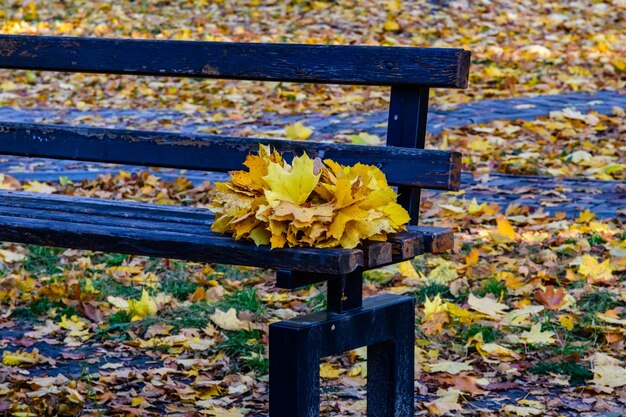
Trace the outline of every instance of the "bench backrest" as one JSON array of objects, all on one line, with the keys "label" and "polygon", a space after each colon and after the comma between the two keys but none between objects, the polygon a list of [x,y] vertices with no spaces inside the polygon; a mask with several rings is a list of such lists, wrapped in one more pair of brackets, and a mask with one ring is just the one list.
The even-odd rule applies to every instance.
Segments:
[{"label": "bench backrest", "polygon": [[240,43],[104,39],[42,36],[0,35],[0,68],[78,72],[318,83],[392,86],[387,142],[387,147],[335,144],[208,135],[199,135],[0,122],[0,154],[80,160],[215,171],[239,170],[247,154],[256,150],[259,143],[269,144],[288,156],[306,151],[309,155],[332,159],[345,164],[363,163],[378,165],[385,173],[390,183],[399,186],[401,203],[408,208],[415,223],[419,213],[419,188],[455,190],[459,187],[461,155],[455,152],[423,150],[426,127],[429,87],[463,88],[467,86],[470,52],[460,49]]}]

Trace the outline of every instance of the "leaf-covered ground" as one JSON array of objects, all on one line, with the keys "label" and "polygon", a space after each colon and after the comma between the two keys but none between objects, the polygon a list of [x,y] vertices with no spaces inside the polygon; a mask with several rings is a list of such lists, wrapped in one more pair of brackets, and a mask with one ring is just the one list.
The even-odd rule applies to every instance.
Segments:
[{"label": "leaf-covered ground", "polygon": [[[0,409],[42,415],[99,415],[98,410],[139,415],[189,415],[194,412],[212,415],[243,416],[266,411],[267,326],[270,322],[323,308],[323,285],[293,292],[275,289],[271,272],[246,268],[201,265],[168,260],[4,244],[1,251],[0,290],[3,360]],[[367,296],[387,292],[414,295],[417,299],[416,387],[420,410],[433,415],[458,410],[471,415],[507,413],[514,415],[575,415],[586,412],[613,412],[626,406],[626,374],[623,336],[626,319],[626,234],[622,223],[612,220],[596,220],[590,212],[571,220],[511,206],[506,213],[500,207],[476,203],[451,194],[426,204],[424,222],[455,227],[458,243],[450,255],[420,257],[413,262],[369,273],[365,290]],[[122,198],[204,206],[211,191],[206,184],[195,187],[187,181],[164,182],[148,172],[138,176],[124,174],[76,184],[19,183],[5,176],[4,187],[108,198]],[[365,352],[355,351],[323,364],[322,373],[327,388],[321,400],[329,415],[359,415],[364,408]],[[523,397],[510,396],[523,391]]]},{"label": "leaf-covered ground", "polygon": [[[267,413],[267,327],[270,322],[324,308],[324,286],[314,286],[294,293],[276,289],[272,271],[5,244],[0,247],[0,350],[0,413],[15,416],[99,415],[250,416]],[[626,360],[624,341],[626,318],[626,229],[618,219],[597,220],[590,212],[572,220],[517,206],[505,208],[465,200],[462,194],[447,194],[424,204],[424,223],[452,227],[456,232],[456,248],[447,255],[420,257],[411,263],[370,273],[365,286],[366,297],[386,292],[409,294],[417,298],[416,393],[418,415],[593,415],[618,416],[626,406]],[[470,90],[435,92],[434,102],[445,106],[485,98],[625,88],[626,4],[623,0],[566,2],[494,1],[201,1],[6,1],[0,7],[0,32],[170,39],[335,43],[465,47],[473,51]],[[386,89],[220,81],[215,81],[2,71],[0,75],[0,105],[17,107],[175,109],[188,112],[190,118],[239,121],[270,111],[300,114],[306,126],[306,111],[334,113],[382,110],[389,104]],[[609,116],[565,111],[532,122],[500,122],[449,129],[428,141],[432,146],[462,150],[466,168],[475,171],[624,180],[624,111],[617,109]],[[183,178],[167,182],[148,172],[137,176],[123,173],[80,183],[62,178],[59,183],[20,182],[8,176],[0,177],[0,188],[206,207],[213,193],[210,184],[194,185]],[[322,415],[365,415],[365,355],[361,349],[322,363]],[[291,134],[307,136],[305,128],[298,126]],[[185,124],[187,117],[171,121],[171,125]],[[379,142],[364,134],[358,140]]]},{"label": "leaf-covered ground", "polygon": [[549,116],[530,121],[495,121],[487,125],[471,125],[443,130],[441,135],[430,139],[433,146],[442,149],[454,149],[463,153],[464,169],[477,173],[494,171],[499,173],[564,177],[584,177],[605,180],[626,180],[626,115],[622,108],[615,107],[610,115],[592,113],[584,114],[572,108],[551,112]]},{"label": "leaf-covered ground", "polygon": [[[456,1],[346,0],[338,1],[280,0],[227,0],[213,1],[197,0],[114,2],[98,0],[5,0],[0,10],[0,33],[14,33],[167,39],[307,43],[322,43],[438,47],[464,47],[473,52],[470,86],[468,90],[435,90],[435,102],[452,104],[488,97],[501,97],[624,88],[626,73],[626,5],[623,0],[562,2],[505,0],[493,1]],[[218,110],[224,119],[250,117],[264,111],[287,113],[310,111],[334,113],[385,109],[388,98],[387,89],[374,88],[178,79],[77,74],[60,76],[52,73],[21,72],[21,76],[3,71],[0,75],[0,104],[23,107],[130,108],[162,108],[192,111]]]}]

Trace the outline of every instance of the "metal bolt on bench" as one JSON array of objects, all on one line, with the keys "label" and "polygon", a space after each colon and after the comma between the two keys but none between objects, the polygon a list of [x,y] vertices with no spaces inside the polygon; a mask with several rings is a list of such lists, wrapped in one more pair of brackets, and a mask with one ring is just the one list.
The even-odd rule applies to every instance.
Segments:
[{"label": "metal bolt on bench", "polygon": [[289,248],[272,250],[211,232],[212,214],[203,209],[9,191],[0,191],[0,241],[24,243],[276,269],[277,287],[292,289],[324,281],[328,283],[328,310],[270,325],[270,417],[319,417],[319,359],[363,346],[368,347],[368,417],[410,417],[414,411],[413,389],[414,299],[390,294],[362,300],[362,273],[367,270],[412,259],[423,253],[450,250],[454,239],[449,229],[418,226],[420,188],[455,190],[459,189],[460,153],[424,149],[429,88],[466,88],[471,54],[461,49],[199,42],[0,35],[0,69],[19,69],[154,76],[391,86],[387,146],[380,147],[220,136],[19,123],[0,121],[0,154],[224,172],[240,168],[247,154],[256,150],[259,143],[272,146],[289,158],[305,151],[311,156],[322,156],[344,164],[375,164],[383,170],[390,184],[398,187],[401,204],[411,213],[411,225],[407,231],[391,235],[386,242],[371,242],[354,249]]}]

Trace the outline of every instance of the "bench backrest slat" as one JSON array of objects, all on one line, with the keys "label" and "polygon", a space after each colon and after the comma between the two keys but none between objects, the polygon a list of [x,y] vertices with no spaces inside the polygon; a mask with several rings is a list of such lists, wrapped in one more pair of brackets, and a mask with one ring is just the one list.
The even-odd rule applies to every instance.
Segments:
[{"label": "bench backrest slat", "polygon": [[227,171],[241,169],[247,155],[258,150],[259,143],[271,146],[284,154],[287,160],[306,151],[311,157],[329,158],[344,164],[370,164],[379,166],[385,173],[390,184],[400,186],[450,190],[458,190],[461,158],[457,152],[390,147],[349,145],[343,144],[233,137],[217,135],[196,135],[115,129],[91,128],[0,122],[0,154],[92,161],[210,171]]},{"label": "bench backrest slat", "polygon": [[462,49],[358,46],[242,43],[86,38],[45,36],[0,35],[0,68],[77,72],[213,78],[251,80],[366,85],[414,85],[449,88],[466,88],[468,79],[470,52]]}]

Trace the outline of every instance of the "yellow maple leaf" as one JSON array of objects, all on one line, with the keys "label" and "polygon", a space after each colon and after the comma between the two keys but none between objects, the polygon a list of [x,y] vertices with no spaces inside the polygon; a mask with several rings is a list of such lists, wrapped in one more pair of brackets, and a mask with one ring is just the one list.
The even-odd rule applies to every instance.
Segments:
[{"label": "yellow maple leaf", "polygon": [[66,315],[63,315],[59,326],[64,329],[68,330],[71,332],[78,332],[83,331],[87,327],[87,323],[75,315],[70,316],[69,320]]},{"label": "yellow maple leaf", "polygon": [[17,190],[21,188],[21,184],[18,180],[11,176],[6,174],[0,174],[0,190]]},{"label": "yellow maple leaf", "polygon": [[309,138],[312,134],[312,130],[308,127],[304,126],[302,122],[298,122],[293,124],[286,127],[285,132],[286,137],[293,140],[305,140]]},{"label": "yellow maple leaf", "polygon": [[411,261],[404,261],[406,262],[402,262],[397,265],[398,269],[398,272],[404,277],[421,277],[415,269]]},{"label": "yellow maple leaf", "polygon": [[579,213],[579,215],[576,221],[579,223],[588,223],[594,219],[596,215],[592,212],[587,209],[584,211]]},{"label": "yellow maple leaf", "polygon": [[243,330],[248,330],[250,327],[250,323],[246,321],[240,320],[237,316],[237,312],[234,308],[230,308],[229,310],[225,312],[217,308],[213,315],[210,315],[209,317],[211,321],[224,330],[232,331]]},{"label": "yellow maple leaf", "polygon": [[66,386],[64,388],[67,393],[67,397],[66,397],[69,401],[74,403],[77,404],[83,404],[85,401],[83,396],[77,390]]},{"label": "yellow maple leaf", "polygon": [[607,283],[614,280],[610,263],[610,259],[607,259],[601,263],[593,256],[586,254],[581,256],[579,262],[579,268],[578,273],[587,279],[590,284]]},{"label": "yellow maple leaf", "polygon": [[138,300],[128,300],[129,311],[132,316],[132,321],[140,320],[147,317],[156,315],[158,311],[156,300],[148,294],[148,292],[144,289],[142,292],[142,297]]},{"label": "yellow maple leaf", "polygon": [[302,246],[354,248],[364,240],[384,241],[387,234],[403,230],[410,218],[406,210],[396,202],[397,194],[388,184],[382,171],[377,167],[357,163],[353,166],[343,166],[333,161],[312,160],[305,154],[294,159],[291,165],[284,162],[280,156],[261,146],[257,156],[248,156],[245,165],[249,168],[249,172],[238,171],[231,173],[232,181],[224,183],[216,183],[217,194],[210,206],[216,217],[211,230],[223,233],[231,232],[235,239],[245,238],[252,239],[257,245],[270,243],[273,248]]},{"label": "yellow maple leaf", "polygon": [[19,253],[18,253],[3,249],[0,249],[0,259],[8,263],[17,262],[18,262],[22,260],[26,257],[26,255]]},{"label": "yellow maple leaf", "polygon": [[489,357],[496,357],[497,359],[502,361],[507,360],[516,360],[521,358],[521,355],[510,349],[495,343],[484,343],[484,339],[482,333],[478,333],[470,338],[466,344],[466,347],[474,346],[486,362],[495,362]]},{"label": "yellow maple leaf", "polygon": [[373,146],[382,144],[384,142],[378,136],[366,133],[367,132],[362,132],[357,135],[351,135],[349,138],[352,144],[361,145],[371,145]]},{"label": "yellow maple leaf", "polygon": [[30,181],[22,186],[23,190],[31,192],[49,194],[55,193],[57,190],[53,187],[35,180],[36,181]]},{"label": "yellow maple leaf", "polygon": [[20,351],[11,351],[5,350],[2,355],[2,363],[7,366],[17,366],[24,365],[28,366],[36,364],[40,362],[43,357],[35,347],[32,352]]},{"label": "yellow maple leaf", "polygon": [[233,407],[229,409],[225,409],[220,407],[216,407],[209,410],[208,409],[209,416],[216,417],[244,417],[244,413],[238,409],[234,407]]},{"label": "yellow maple leaf", "polygon": [[399,24],[396,20],[389,16],[383,26],[383,29],[390,32],[397,31],[401,28]]},{"label": "yellow maple leaf", "polygon": [[320,378],[334,379],[338,378],[341,374],[345,372],[343,369],[339,369],[332,364],[327,362],[324,363],[320,365]]},{"label": "yellow maple leaf", "polygon": [[493,318],[498,319],[504,314],[504,311],[510,308],[505,304],[500,303],[490,296],[486,296],[482,298],[477,297],[470,293],[469,297],[467,302],[471,309],[487,315]]},{"label": "yellow maple leaf", "polygon": [[291,166],[274,163],[270,163],[267,175],[263,177],[269,188],[265,191],[265,195],[269,203],[276,205],[282,202],[289,202],[299,206],[306,201],[319,182],[320,174],[315,172],[315,161],[310,158],[305,152],[302,156],[294,158]]},{"label": "yellow maple leaf", "polygon": [[613,392],[615,388],[626,386],[626,369],[621,361],[606,354],[597,351],[592,358],[593,365],[592,370],[594,373],[593,383],[595,388],[603,392],[609,393]]},{"label": "yellow maple leaf", "polygon": [[429,412],[438,415],[444,415],[454,411],[458,411],[462,410],[462,406],[459,404],[459,400],[462,393],[461,391],[453,388],[449,388],[445,390],[440,388],[437,392],[437,398],[430,402],[425,403]]},{"label": "yellow maple leaf", "polygon": [[474,369],[471,365],[471,361],[461,362],[457,362],[444,360],[433,364],[429,365],[429,372],[433,373],[436,372],[444,372],[455,375],[465,371],[471,371]]},{"label": "yellow maple leaf", "polygon": [[566,314],[559,316],[559,322],[564,328],[568,330],[572,330],[574,326],[574,319],[571,315],[567,314]]},{"label": "yellow maple leaf", "polygon": [[527,417],[545,414],[543,408],[533,407],[520,406],[516,406],[511,404],[506,404],[502,410],[508,415],[512,415],[512,414],[516,415],[520,417]]},{"label": "yellow maple leaf", "polygon": [[506,243],[511,242],[516,240],[517,236],[509,221],[506,217],[502,216],[498,216],[496,219],[497,227],[496,231],[492,231],[491,234],[492,239],[497,243]]},{"label": "yellow maple leaf", "polygon": [[423,320],[426,320],[434,314],[447,311],[447,304],[441,299],[440,295],[436,295],[431,302],[427,295],[424,304],[424,316]]},{"label": "yellow maple leaf", "polygon": [[525,331],[520,335],[520,339],[525,343],[531,344],[548,345],[556,343],[554,337],[555,333],[551,331],[541,331],[541,324],[537,323],[531,327],[531,331]]},{"label": "yellow maple leaf", "polygon": [[479,250],[476,248],[472,248],[469,253],[465,260],[467,266],[473,266],[477,264],[479,260]]}]

